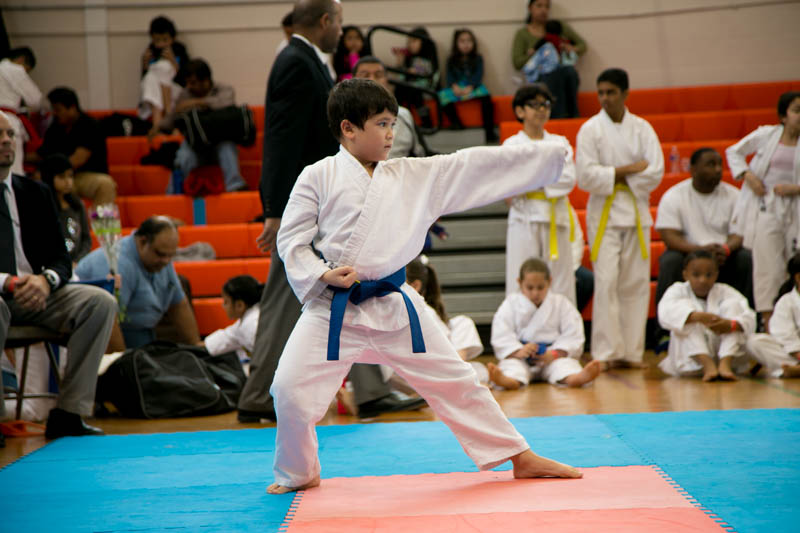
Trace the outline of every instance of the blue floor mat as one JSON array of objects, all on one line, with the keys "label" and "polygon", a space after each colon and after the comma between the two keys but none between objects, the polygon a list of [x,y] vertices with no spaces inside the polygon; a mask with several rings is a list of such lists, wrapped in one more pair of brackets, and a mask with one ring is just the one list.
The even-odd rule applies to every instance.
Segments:
[{"label": "blue floor mat", "polygon": [[[272,478],[275,428],[248,430],[75,438],[60,439],[0,470],[0,531],[278,531],[294,496],[268,496],[263,491]],[[577,466],[657,465],[697,501],[738,531],[797,532],[800,515],[795,501],[800,488],[800,409],[717,411],[529,418],[512,420],[536,452]],[[476,470],[448,429],[439,421],[318,427],[323,477],[435,473]]]}]

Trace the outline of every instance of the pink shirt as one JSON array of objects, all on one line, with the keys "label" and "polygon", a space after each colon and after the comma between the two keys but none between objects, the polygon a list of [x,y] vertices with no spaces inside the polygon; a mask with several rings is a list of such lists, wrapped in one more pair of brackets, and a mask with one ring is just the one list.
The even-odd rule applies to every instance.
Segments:
[{"label": "pink shirt", "polygon": [[796,147],[792,146],[788,146],[779,143],[777,146],[769,165],[768,170],[764,178],[764,185],[770,190],[779,184],[794,184],[794,159]]}]

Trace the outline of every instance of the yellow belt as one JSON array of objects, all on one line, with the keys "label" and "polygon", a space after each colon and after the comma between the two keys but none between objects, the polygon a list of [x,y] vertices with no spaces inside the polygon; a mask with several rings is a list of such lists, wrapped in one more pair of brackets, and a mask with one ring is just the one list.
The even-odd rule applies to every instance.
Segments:
[{"label": "yellow belt", "polygon": [[644,259],[648,259],[648,250],[637,204],[636,199],[631,190],[626,184],[617,184],[614,188],[614,192],[607,198],[604,204],[597,232],[592,246],[591,255],[591,260],[594,262],[597,258],[608,220],[612,204],[618,191],[624,191],[628,193],[632,200],[635,214],[636,226],[642,257]]},{"label": "yellow belt", "polygon": [[549,239],[550,259],[554,261],[558,259],[559,255],[558,248],[556,214],[556,203],[563,198],[565,201],[569,215],[570,231],[569,238],[570,242],[574,242],[575,225],[574,216],[567,197],[548,198],[543,191],[533,191],[525,194],[526,198],[534,200],[542,200],[550,202],[551,206],[550,211],[550,229]]}]

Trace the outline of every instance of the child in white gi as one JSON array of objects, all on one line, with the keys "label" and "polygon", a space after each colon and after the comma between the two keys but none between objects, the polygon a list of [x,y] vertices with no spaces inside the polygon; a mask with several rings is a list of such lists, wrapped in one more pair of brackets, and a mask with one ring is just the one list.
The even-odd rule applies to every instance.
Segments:
[{"label": "child in white gi", "polygon": [[575,280],[570,242],[574,237],[576,219],[571,216],[567,196],[575,185],[576,179],[572,148],[565,137],[547,132],[543,127],[549,118],[553,97],[545,84],[537,83],[519,88],[513,97],[512,106],[516,117],[523,125],[523,129],[505,141],[502,145],[517,145],[545,140],[561,143],[567,151],[564,168],[556,182],[549,186],[522,194],[506,200],[509,206],[506,253],[506,296],[519,290],[517,276],[520,266],[529,256],[545,258],[552,275],[552,290],[566,297],[576,305]]},{"label": "child in white gi", "polygon": [[760,363],[764,366],[769,377],[778,378],[796,378],[800,376],[800,253],[793,256],[788,262],[787,269],[791,277],[791,283],[787,285],[788,290],[779,298],[775,306],[769,322],[769,334],[756,334],[748,340],[747,348]]},{"label": "child in white gi", "polygon": [[259,303],[264,286],[251,276],[247,275],[241,275],[229,279],[223,286],[222,290],[223,308],[229,319],[236,319],[235,323],[225,328],[217,330],[206,337],[202,343],[211,355],[216,355],[235,350],[246,372],[249,364],[254,345],[259,317]]},{"label": "child in white gi", "polygon": [[[799,250],[800,226],[800,133],[800,90],[782,94],[779,98],[777,110],[781,124],[760,127],[726,150],[727,159],[732,175],[737,179],[744,179],[747,186],[743,186],[734,212],[734,218],[743,229],[743,246],[752,250],[753,264],[753,290],[756,311],[762,314],[765,325],[768,321],[780,287],[786,278],[784,264]],[[755,156],[748,164],[746,157],[755,152]]]},{"label": "child in white gi", "polygon": [[498,365],[488,364],[491,381],[504,388],[514,390],[533,381],[545,381],[554,385],[561,384],[573,387],[580,387],[594,380],[601,371],[600,361],[592,361],[582,369],[579,359],[583,353],[585,339],[582,318],[574,305],[563,295],[550,291],[550,274],[547,264],[539,258],[529,258],[520,266],[518,282],[519,291],[507,296],[493,318],[491,340],[495,355],[500,361]]},{"label": "child in white gi", "polygon": [[448,425],[480,469],[490,469],[511,459],[516,477],[581,477],[576,469],[535,455],[505,416],[489,390],[479,384],[473,368],[461,359],[442,330],[427,316],[424,299],[405,282],[404,266],[418,255],[429,227],[442,214],[462,211],[551,183],[565,162],[562,146],[545,142],[519,147],[478,147],[429,158],[399,158],[385,161],[392,144],[397,102],[385,89],[371,80],[353,79],[340,82],[331,92],[328,103],[329,126],[342,144],[339,153],[306,167],[297,180],[285,210],[276,243],[293,290],[305,307],[284,349],[271,390],[278,418],[274,469],[275,483],[267,487],[270,494],[310,488],[321,483],[315,428],[354,361],[389,365],[427,400],[440,419]]},{"label": "child in white gi", "polygon": [[675,283],[669,287],[659,303],[657,311],[658,319],[662,327],[670,331],[668,355],[659,365],[664,372],[673,376],[702,375],[703,381],[726,380],[736,380],[735,369],[746,370],[749,359],[745,350],[745,341],[755,330],[755,313],[749,306],[746,298],[729,285],[717,283],[718,265],[715,256],[707,250],[696,250],[687,254],[684,264],[683,276],[686,281]]},{"label": "child in white gi", "polygon": [[598,95],[602,110],[582,125],[577,136],[576,160],[578,185],[590,193],[587,208],[587,228],[595,279],[592,324],[591,352],[594,359],[604,362],[604,366],[640,366],[644,352],[645,332],[650,296],[650,229],[652,222],[649,207],[649,195],[662,179],[664,171],[662,148],[656,133],[647,121],[629,112],[625,106],[628,90],[628,75],[622,69],[606,69],[597,79]]}]

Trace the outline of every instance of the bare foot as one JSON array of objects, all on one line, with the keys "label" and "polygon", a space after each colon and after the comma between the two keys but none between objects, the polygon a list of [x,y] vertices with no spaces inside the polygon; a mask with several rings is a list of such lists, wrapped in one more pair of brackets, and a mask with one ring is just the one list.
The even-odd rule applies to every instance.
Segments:
[{"label": "bare foot", "polygon": [[488,363],[487,367],[489,374],[490,380],[497,385],[503,387],[508,390],[517,390],[522,384],[518,381],[505,375],[494,363]]},{"label": "bare foot", "polygon": [[281,485],[277,483],[274,483],[267,487],[266,492],[269,494],[282,494],[309,489],[320,485],[320,478],[321,477],[317,476],[309,482],[303,485],[296,487],[288,487]]},{"label": "bare foot", "polygon": [[565,384],[571,387],[580,387],[594,380],[601,372],[601,361],[592,361],[583,368],[581,372],[568,376],[563,380]]},{"label": "bare foot", "polygon": [[716,380],[720,378],[718,371],[714,368],[708,368],[704,370],[704,374],[702,378],[703,382],[711,382]]},{"label": "bare foot", "polygon": [[800,377],[800,363],[795,365],[782,365],[783,372],[781,378],[795,378]]},{"label": "bare foot", "polygon": [[546,458],[537,455],[530,450],[525,451],[511,458],[513,465],[513,470],[514,478],[537,478],[544,477],[567,478],[580,478],[584,475],[575,468],[559,462]]},{"label": "bare foot", "polygon": [[738,377],[735,374],[730,368],[726,369],[721,366],[719,370],[719,379],[723,381],[738,381]]}]

